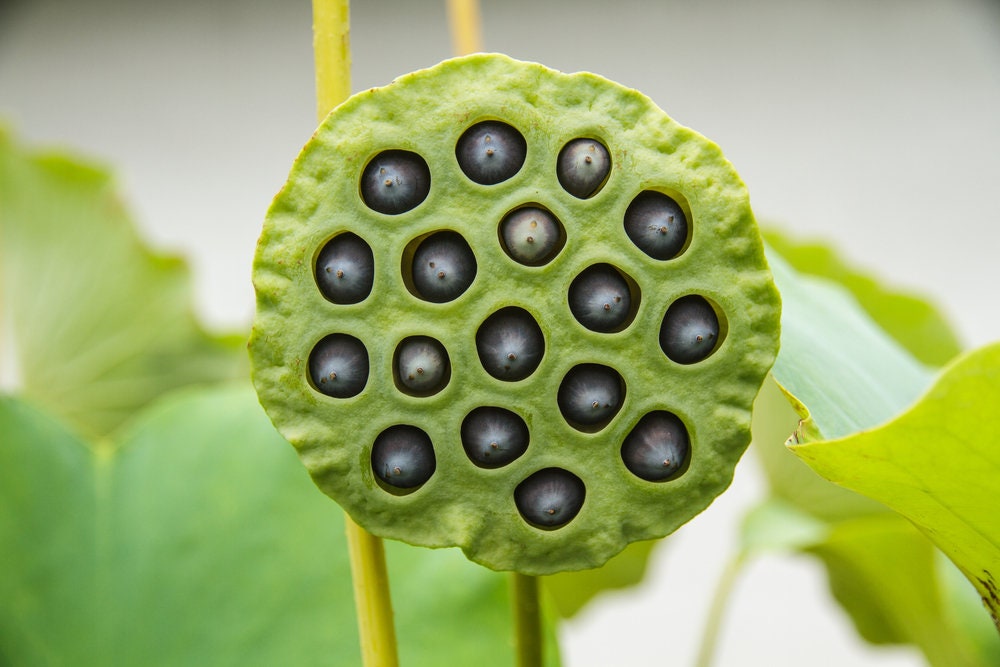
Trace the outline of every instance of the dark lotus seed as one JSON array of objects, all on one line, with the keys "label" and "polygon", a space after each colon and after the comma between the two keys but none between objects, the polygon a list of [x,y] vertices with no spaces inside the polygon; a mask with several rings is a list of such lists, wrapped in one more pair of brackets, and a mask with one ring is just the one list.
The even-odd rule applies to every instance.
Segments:
[{"label": "dark lotus seed", "polygon": [[573,425],[588,427],[604,424],[612,418],[622,406],[624,396],[622,378],[615,370],[605,366],[594,364],[581,364],[571,369],[564,378],[558,390],[557,401],[564,418]]},{"label": "dark lotus seed", "polygon": [[465,292],[474,280],[477,272],[477,265],[475,257],[467,242],[458,233],[451,231],[442,231],[429,236],[420,243],[414,255],[412,269],[412,281],[418,295],[429,301],[441,303],[453,300]]},{"label": "dark lotus seed", "polygon": [[660,329],[659,340],[661,348],[668,358],[677,363],[684,364],[692,364],[707,358],[714,350],[717,344],[720,330],[718,318],[713,308],[703,297],[696,295],[688,295],[677,300],[669,307],[665,315]]},{"label": "dark lotus seed", "polygon": [[569,288],[568,299],[570,309],[574,316],[584,327],[597,332],[611,332],[620,328],[631,316],[631,299],[629,286],[624,277],[612,266],[605,264],[598,264],[587,268],[574,279]]},{"label": "dark lotus seed", "polygon": [[667,195],[653,191],[643,191],[631,202],[624,215],[624,226],[627,235],[638,248],[654,259],[667,260],[677,256],[684,247],[688,236],[688,226],[685,214],[679,204]]},{"label": "dark lotus seed", "polygon": [[389,150],[381,153],[371,160],[364,170],[361,180],[361,194],[366,206],[381,213],[393,215],[409,211],[424,201],[430,190],[430,172],[424,159],[415,153],[399,150]]},{"label": "dark lotus seed", "polygon": [[519,308],[509,307],[496,312],[487,318],[477,331],[476,340],[478,354],[484,369],[492,376],[498,379],[508,381],[519,381],[531,375],[539,365],[544,353],[545,344],[543,335],[538,325],[529,313]]},{"label": "dark lotus seed", "polygon": [[479,407],[470,412],[463,421],[461,428],[461,441],[468,456],[478,467],[495,468],[508,464],[518,458],[526,451],[529,441],[529,431],[523,419],[512,411],[497,407]]},{"label": "dark lotus seed", "polygon": [[432,338],[424,336],[415,336],[403,340],[397,348],[395,362],[397,378],[404,391],[426,396],[440,391],[447,383],[450,373],[450,364],[448,354],[440,342]]},{"label": "dark lotus seed", "polygon": [[544,264],[551,260],[558,250],[562,239],[562,226],[551,213],[544,209],[534,206],[517,209],[506,216],[500,224],[500,234],[504,249],[511,258],[520,263],[531,266],[536,266]]},{"label": "dark lotus seed", "polygon": [[488,185],[497,184],[514,176],[521,169],[526,157],[526,142],[521,133],[509,125],[496,121],[485,121],[472,126],[464,132],[457,144],[456,155],[460,167],[469,178],[477,183]]},{"label": "dark lotus seed", "polygon": [[387,485],[402,489],[410,489],[421,486],[432,476],[436,467],[436,459],[430,438],[424,431],[416,427],[407,425],[396,425],[388,428],[377,436],[371,451],[371,463],[373,472]]},{"label": "dark lotus seed", "polygon": [[599,190],[607,178],[611,168],[611,159],[607,148],[599,141],[587,138],[578,138],[567,143],[560,152],[557,162],[557,176],[560,183],[565,190],[577,198],[583,199],[591,196]]},{"label": "dark lotus seed", "polygon": [[324,247],[318,257],[315,270],[317,284],[322,294],[330,301],[337,304],[353,304],[365,300],[372,290],[374,277],[374,263],[372,250],[366,242],[353,233],[344,233],[333,238]]},{"label": "dark lotus seed", "polygon": [[645,415],[626,437],[621,450],[622,459],[628,470],[642,479],[654,482],[666,480],[675,475],[687,461],[690,449],[689,435],[684,425],[676,415],[665,411],[656,411]]},{"label": "dark lotus seed", "polygon": [[369,360],[366,348],[360,340],[345,334],[333,334],[324,338],[313,348],[308,361],[308,371],[311,382],[318,391],[335,398],[348,398],[359,394],[366,385],[369,374]]},{"label": "dark lotus seed", "polygon": [[548,529],[558,528],[570,522],[579,512],[584,502],[586,491],[584,483],[574,474],[559,468],[547,468],[533,474],[523,481],[515,488],[514,495],[515,504],[524,519],[537,527]]}]

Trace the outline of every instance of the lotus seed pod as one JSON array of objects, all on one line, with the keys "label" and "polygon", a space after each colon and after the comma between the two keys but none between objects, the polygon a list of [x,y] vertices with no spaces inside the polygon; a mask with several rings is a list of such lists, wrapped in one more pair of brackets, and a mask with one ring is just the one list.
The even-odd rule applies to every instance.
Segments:
[{"label": "lotus seed pod", "polygon": [[375,440],[371,452],[371,469],[379,479],[386,484],[397,489],[412,489],[426,483],[435,472],[436,464],[433,446],[429,436],[421,429],[407,425],[394,425],[381,432]]},{"label": "lotus seed pod", "polygon": [[528,206],[513,211],[504,218],[500,227],[500,236],[504,249],[511,258],[520,263],[529,266],[538,266],[549,262],[558,252],[563,242],[561,225],[555,217],[545,209],[534,206]]},{"label": "lotus seed pod", "polygon": [[356,338],[343,334],[332,334],[322,339],[313,349],[309,357],[308,369],[309,378],[316,389],[328,396],[339,398],[347,398],[355,396],[360,393],[367,383],[369,374],[369,359],[364,344]]},{"label": "lotus seed pod", "polygon": [[388,150],[377,155],[366,167],[361,177],[361,194],[368,207],[381,213],[393,215],[409,211],[424,201],[428,194],[430,186],[430,175],[426,162],[416,153],[398,150]]},{"label": "lotus seed pod", "polygon": [[688,237],[688,223],[683,210],[675,200],[664,194],[653,191],[644,191],[635,198],[626,210],[624,218],[625,232],[635,245],[649,256],[659,260],[666,260],[674,258],[683,250]]},{"label": "lotus seed pod", "polygon": [[456,156],[460,167],[469,178],[479,184],[492,185],[508,180],[520,170],[526,158],[526,143],[522,134],[510,125],[495,121],[484,121],[469,128],[458,141],[456,149]]},{"label": "lotus seed pod", "polygon": [[475,257],[467,242],[459,234],[449,231],[442,231],[434,234],[421,242],[417,249],[413,259],[412,278],[414,286],[420,296],[430,301],[441,303],[453,300],[465,292],[474,280],[477,270]]},{"label": "lotus seed pod", "polygon": [[687,431],[680,419],[671,413],[664,411],[656,411],[643,416],[637,425],[626,437],[621,450],[622,459],[628,470],[643,480],[654,482],[663,481],[675,476],[687,462],[690,450],[690,444]]},{"label": "lotus seed pod", "polygon": [[371,292],[374,276],[374,262],[371,247],[354,233],[345,233],[337,236],[329,241],[320,253],[316,263],[316,280],[321,293],[330,301],[337,304],[353,304],[364,300]]},{"label": "lotus seed pod", "polygon": [[622,275],[612,266],[605,264],[590,266],[574,279],[569,288],[568,297],[569,306],[573,315],[582,325],[591,330],[599,332],[612,332],[620,329],[632,319],[633,309],[629,285]]},{"label": "lotus seed pod", "polygon": [[461,428],[461,441],[467,455],[478,466],[486,468],[497,468],[508,464],[520,457],[528,447],[530,435],[528,428],[523,419],[513,412],[503,408],[488,406],[475,408],[463,421]]},{"label": "lotus seed pod", "polygon": [[576,476],[565,470],[557,468],[548,468],[535,473],[519,484],[515,490],[514,495],[517,508],[526,521],[538,527],[552,529],[565,525],[577,515],[585,501],[586,489],[584,483]]},{"label": "lotus seed pod", "polygon": [[[338,106],[313,133],[268,213],[253,262],[257,307],[250,344],[253,378],[261,403],[280,432],[297,448],[314,481],[364,528],[377,535],[432,547],[458,546],[473,560],[491,568],[536,575],[598,567],[632,542],[664,537],[705,509],[728,485],[750,438],[751,406],[778,350],[780,306],[744,184],[715,144],[672,120],[644,95],[589,73],[568,74],[494,54],[476,54],[399,77],[391,84],[359,93]],[[352,304],[324,295],[316,269],[327,244],[352,234],[372,250],[372,291]],[[411,388],[401,380],[438,367],[428,347],[417,346],[414,363],[402,342],[424,337],[441,345],[445,379]],[[687,436],[686,455],[668,447],[661,414],[675,415]],[[607,172],[601,175],[598,145],[608,150]],[[692,344],[700,361],[678,361]],[[711,323],[692,295],[717,317],[717,329]],[[697,345],[708,331],[716,342]]]},{"label": "lotus seed pod", "polygon": [[594,195],[603,185],[611,170],[611,159],[607,148],[599,141],[587,138],[579,138],[571,141],[561,150],[557,163],[557,178],[564,189],[577,198],[583,199]]},{"label": "lotus seed pod", "polygon": [[540,363],[544,352],[544,338],[541,330],[531,315],[522,309],[513,307],[504,309],[493,314],[479,327],[476,336],[476,345],[480,360],[486,371],[495,378],[511,382],[525,379],[534,372]]},{"label": "lotus seed pod", "polygon": [[447,352],[440,342],[425,336],[417,336],[404,339],[396,349],[395,362],[396,377],[402,390],[420,396],[428,396],[441,390],[447,382],[450,375],[450,364]]},{"label": "lotus seed pod", "polygon": [[693,364],[703,360],[713,353],[720,341],[720,323],[715,311],[703,297],[696,295],[687,295],[672,303],[664,316],[659,336],[660,346],[668,358],[680,364]]},{"label": "lotus seed pod", "polygon": [[621,376],[614,370],[608,367],[595,364],[584,364],[573,368],[568,372],[560,385],[558,393],[558,403],[560,410],[567,421],[581,428],[600,426],[604,424],[614,416],[622,406],[624,395]]}]

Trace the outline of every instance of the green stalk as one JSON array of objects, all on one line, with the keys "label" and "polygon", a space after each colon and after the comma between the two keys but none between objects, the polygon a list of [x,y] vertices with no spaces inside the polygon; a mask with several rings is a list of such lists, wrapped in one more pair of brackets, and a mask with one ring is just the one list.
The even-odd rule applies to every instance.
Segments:
[{"label": "green stalk", "polygon": [[536,577],[513,572],[511,576],[512,599],[515,624],[517,663],[518,667],[542,667],[543,641],[541,627],[541,615],[539,597],[539,581]]},{"label": "green stalk", "polygon": [[711,667],[717,646],[724,614],[738,576],[746,562],[746,553],[742,550],[731,558],[721,574],[715,590],[701,639],[699,650],[695,663],[695,667]]},{"label": "green stalk", "polygon": [[[345,521],[363,663],[364,667],[398,667],[398,658],[387,568],[382,540],[364,530],[345,514]],[[349,0],[313,0],[314,55],[316,78],[317,114],[320,123],[330,111],[346,99],[351,93],[349,22]]]}]

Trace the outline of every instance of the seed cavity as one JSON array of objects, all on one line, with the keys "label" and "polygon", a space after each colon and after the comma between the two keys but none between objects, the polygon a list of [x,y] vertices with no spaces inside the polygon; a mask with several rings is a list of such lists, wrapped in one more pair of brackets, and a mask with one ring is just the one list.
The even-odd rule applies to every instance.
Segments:
[{"label": "seed cavity", "polygon": [[680,204],[672,198],[660,192],[648,190],[642,192],[629,204],[624,217],[624,226],[626,234],[635,245],[646,254],[656,260],[669,260],[679,255],[688,243],[690,232],[687,218]]},{"label": "seed cavity", "polygon": [[532,316],[526,311],[517,307],[508,307],[491,314],[479,328],[476,335],[477,352],[484,369],[495,378],[506,381],[517,381],[525,379],[535,371],[541,362],[545,349],[544,337],[540,328]]},{"label": "seed cavity", "polygon": [[498,121],[483,121],[468,128],[459,139],[456,148],[456,156],[459,166],[468,178],[477,183],[485,185],[493,185],[507,180],[515,175],[521,168],[526,158],[526,142],[522,134],[512,126]]},{"label": "seed cavity", "polygon": [[464,450],[471,461],[476,465],[483,468],[497,468],[507,465],[521,456],[527,449],[529,442],[529,430],[523,419],[515,413],[504,408],[488,406],[474,408],[465,418],[461,426],[461,439]]},{"label": "seed cavity", "polygon": [[326,243],[318,255],[314,272],[318,288],[325,298],[333,303],[342,305],[358,303],[368,297],[372,290],[374,279],[374,261],[371,247],[356,234],[348,232],[336,236]]},{"label": "seed cavity", "polygon": [[534,527],[547,530],[556,529],[566,525],[576,517],[582,508],[586,494],[586,489],[582,480],[574,474],[561,468],[546,468],[536,472],[524,480],[515,488],[514,495],[515,504],[523,519]]},{"label": "seed cavity", "polygon": [[622,407],[625,396],[625,384],[620,374],[612,368],[597,364],[582,364],[572,368],[564,377],[560,385],[557,396],[557,402],[564,419],[577,430],[588,432],[595,432],[604,428]]},{"label": "seed cavity", "polygon": [[372,470],[376,477],[383,485],[383,489],[395,493],[415,490],[429,480],[436,468],[436,459],[431,439],[425,431],[412,425],[394,425],[384,430],[376,437],[371,450],[371,462]]},{"label": "seed cavity", "polygon": [[557,178],[564,189],[576,198],[585,199],[594,196],[605,185],[611,170],[611,158],[607,147],[599,141],[589,138],[576,138],[567,143],[560,152],[557,161]]},{"label": "seed cavity", "polygon": [[586,328],[596,332],[607,333],[619,331],[628,326],[634,318],[638,308],[639,288],[631,279],[627,279],[619,270],[608,264],[597,264],[589,267],[580,273],[572,282],[568,291],[568,303],[573,316]]},{"label": "seed cavity", "polygon": [[432,234],[421,240],[412,256],[412,261],[407,265],[404,255],[404,282],[407,272],[415,295],[425,300],[437,303],[449,302],[461,296],[471,285],[477,274],[477,264],[476,259],[469,245],[461,235],[453,231],[440,231]]},{"label": "seed cavity", "polygon": [[687,365],[699,362],[710,356],[718,347],[722,337],[719,317],[714,307],[701,295],[688,295],[675,300],[666,311],[660,328],[659,341],[661,349],[668,358],[677,363]]},{"label": "seed cavity", "polygon": [[564,245],[566,237],[562,224],[552,213],[538,205],[529,205],[514,210],[506,215],[500,223],[499,232],[501,244],[507,255],[517,262],[529,266],[539,266],[547,264],[557,255]]},{"label": "seed cavity", "polygon": [[398,150],[387,150],[375,156],[364,169],[361,177],[360,190],[363,201],[370,208],[378,212],[390,215],[397,215],[413,209],[425,200],[429,192],[431,179],[427,164],[421,156],[413,152]]},{"label": "seed cavity", "polygon": [[666,411],[655,411],[646,414],[625,438],[621,450],[621,457],[626,467],[631,473],[644,480],[652,482],[660,482],[676,478],[687,468],[690,456],[690,440],[688,432],[682,421],[673,413]]},{"label": "seed cavity", "polygon": [[435,339],[427,336],[412,336],[401,341],[396,349],[393,362],[394,372],[394,379],[399,390],[410,395],[424,397],[434,395],[443,389],[450,379],[451,371],[449,355],[443,345]]},{"label": "seed cavity", "polygon": [[336,333],[327,336],[318,342],[310,353],[308,363],[308,373],[310,382],[315,389],[328,396],[336,398],[349,398],[357,395],[365,388],[369,375],[369,358],[365,346],[358,338],[342,333]]}]

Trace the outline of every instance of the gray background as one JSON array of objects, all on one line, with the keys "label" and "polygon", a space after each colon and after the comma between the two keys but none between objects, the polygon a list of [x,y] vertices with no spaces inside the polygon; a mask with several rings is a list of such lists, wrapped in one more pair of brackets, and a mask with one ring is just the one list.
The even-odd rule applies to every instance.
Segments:
[{"label": "gray background", "polygon": [[[996,196],[1000,174],[1000,7],[982,0],[797,2],[792,0],[675,2],[483,1],[486,48],[568,71],[591,70],[643,91],[676,119],[719,142],[748,184],[758,217],[801,236],[830,240],[849,257],[892,283],[930,295],[950,317],[969,346],[1000,339],[995,257],[1000,249]],[[196,281],[199,313],[214,327],[246,326],[251,316],[250,260],[264,212],[315,125],[309,4],[248,0],[92,1],[8,1],[0,6],[0,118],[31,143],[73,147],[112,165],[148,240],[191,257]],[[607,595],[562,631],[567,666],[690,664],[714,581],[731,549],[739,515],[762,491],[757,469],[752,461],[741,464],[734,488],[657,553],[646,588]],[[858,642],[845,616],[828,600],[823,575],[811,560],[774,557],[755,563],[741,580],[725,628],[718,665],[919,665],[921,659],[907,649],[873,649]],[[452,54],[442,1],[357,1],[352,8],[354,90],[385,84],[399,74],[431,65]]]}]

